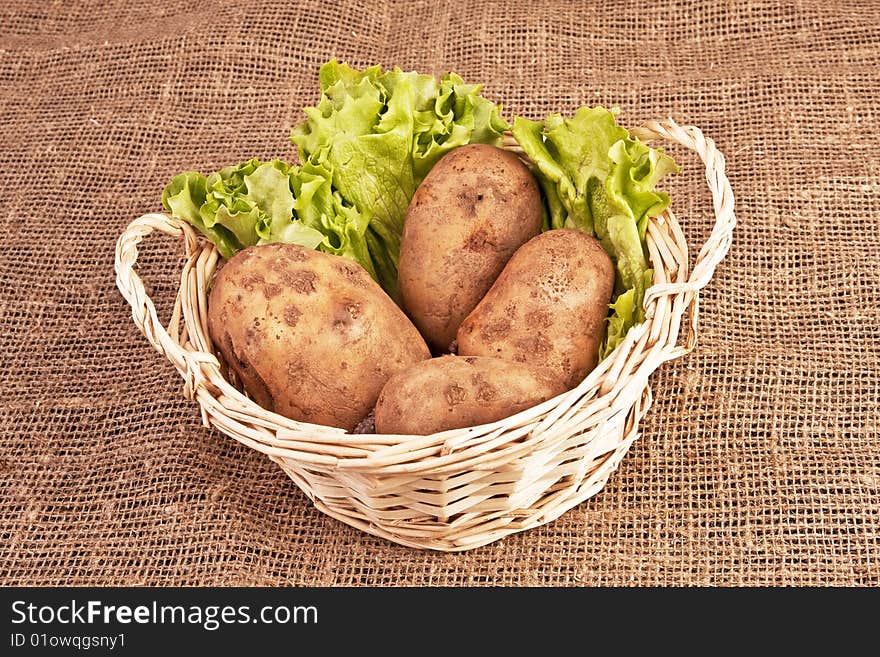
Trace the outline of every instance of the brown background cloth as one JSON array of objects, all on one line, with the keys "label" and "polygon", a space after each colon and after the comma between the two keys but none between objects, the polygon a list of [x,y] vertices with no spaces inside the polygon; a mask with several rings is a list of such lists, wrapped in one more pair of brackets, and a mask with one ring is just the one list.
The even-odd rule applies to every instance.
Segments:
[{"label": "brown background cloth", "polygon": [[[205,3],[128,0],[121,2],[11,2],[0,8],[0,156],[4,175],[0,238],[0,579],[6,585],[733,585],[879,585],[880,581],[880,157],[880,3],[798,2],[481,2]],[[179,374],[139,333],[114,282],[114,242],[131,219],[160,207],[160,193],[173,174],[191,168],[206,172],[248,158],[295,157],[287,132],[318,97],[317,68],[332,56],[360,67],[376,63],[436,74],[453,69],[504,106],[504,114],[538,118],[587,104],[618,105],[624,126],[667,116],[702,128],[726,155],[739,218],[733,246],[702,297],[699,345],[690,355],[664,365],[651,379],[655,401],[633,446],[602,492],[551,523],[466,553],[444,554],[404,548],[341,524],[315,510],[302,492],[266,457],[201,424],[198,405],[184,399]],[[666,185],[695,255],[714,218],[699,161],[680,149],[670,149],[685,170]],[[164,318],[171,310],[182,249],[171,237],[155,236],[145,242],[140,270]]]}]

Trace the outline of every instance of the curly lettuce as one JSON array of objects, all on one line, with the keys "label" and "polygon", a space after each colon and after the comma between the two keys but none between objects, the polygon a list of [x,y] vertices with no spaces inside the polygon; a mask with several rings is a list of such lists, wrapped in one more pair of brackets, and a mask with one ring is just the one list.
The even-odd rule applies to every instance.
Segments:
[{"label": "curly lettuce", "polygon": [[543,121],[533,121],[520,117],[515,117],[511,133],[533,163],[533,169],[544,195],[547,212],[546,229],[569,227],[580,229],[597,237],[614,262],[616,270],[615,295],[611,306],[606,335],[600,350],[600,358],[607,356],[623,339],[628,330],[645,319],[643,306],[644,294],[652,279],[645,243],[648,219],[661,213],[669,203],[668,194],[654,189],[665,174],[678,171],[678,167],[670,157],[630,136],[627,130],[616,123],[615,113],[602,107],[581,107],[569,119],[553,113]]},{"label": "curly lettuce", "polygon": [[186,172],[174,177],[162,194],[163,205],[176,216],[191,224],[216,245],[222,256],[229,258],[237,251],[248,246],[276,241],[294,242],[310,248],[332,251],[333,247],[326,231],[319,230],[319,221],[307,215],[294,218],[293,211],[295,205],[294,188],[301,172],[278,160],[267,162],[254,159],[204,176],[197,172]]},{"label": "curly lettuce", "polygon": [[482,85],[469,85],[453,72],[439,78],[395,69],[383,72],[377,65],[360,71],[333,60],[320,67],[321,100],[315,107],[305,108],[306,120],[295,126],[290,138],[297,147],[301,162],[329,171],[333,186],[352,207],[372,215],[365,235],[371,259],[382,287],[395,297],[400,239],[408,206],[416,188],[437,160],[453,148],[471,143],[501,144],[503,133],[509,126],[500,116],[500,107],[479,95]]}]

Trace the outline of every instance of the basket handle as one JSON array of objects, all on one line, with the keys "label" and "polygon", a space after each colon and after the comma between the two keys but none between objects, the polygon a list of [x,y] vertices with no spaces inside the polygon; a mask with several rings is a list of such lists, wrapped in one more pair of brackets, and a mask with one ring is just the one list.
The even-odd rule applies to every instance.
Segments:
[{"label": "basket handle", "polygon": [[185,349],[181,342],[185,342],[187,335],[179,332],[182,303],[179,292],[167,330],[159,319],[154,305],[147,293],[140,277],[134,270],[138,255],[137,245],[155,230],[184,239],[187,264],[180,276],[186,276],[197,258],[197,235],[188,224],[160,213],[150,213],[133,220],[117,240],[115,258],[116,284],[122,295],[131,304],[133,321],[157,351],[168,357],[177,368],[185,380],[184,394],[192,400],[197,390],[206,383],[201,366],[205,363],[219,367],[219,362],[212,353],[192,348]]},{"label": "basket handle", "polygon": [[725,159],[711,138],[705,137],[699,128],[692,126],[680,126],[670,118],[663,121],[650,121],[632,130],[632,134],[645,141],[659,138],[677,143],[696,152],[706,166],[706,178],[712,197],[716,222],[708,239],[699,252],[688,280],[683,283],[668,283],[653,285],[646,293],[644,303],[645,307],[659,297],[683,293],[691,297],[687,307],[690,319],[685,351],[691,351],[696,344],[699,301],[699,291],[709,283],[717,266],[727,253],[732,242],[732,233],[737,221],[734,212],[734,197],[731,186],[725,172]]}]

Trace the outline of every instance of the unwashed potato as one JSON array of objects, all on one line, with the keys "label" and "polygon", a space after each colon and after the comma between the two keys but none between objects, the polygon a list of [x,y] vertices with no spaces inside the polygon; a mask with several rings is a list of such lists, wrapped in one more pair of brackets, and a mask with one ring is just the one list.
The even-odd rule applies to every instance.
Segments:
[{"label": "unwashed potato", "polygon": [[299,421],[351,429],[370,412],[384,384],[394,374],[431,355],[427,346],[412,323],[362,267],[344,258],[290,244],[277,243],[251,247],[237,253],[217,272],[208,301],[208,328],[212,341],[255,401],[264,408]]},{"label": "unwashed potato", "polygon": [[391,378],[381,392],[375,410],[375,426],[378,433],[426,435],[446,430],[478,425],[505,418],[564,392],[565,386],[545,368],[488,357],[463,357],[447,355],[419,362]]},{"label": "unwashed potato", "polygon": [[598,363],[598,351],[605,334],[607,316],[615,279],[613,263],[597,239],[577,229],[556,229],[545,232],[529,241],[514,254],[492,287],[461,325],[457,334],[458,354],[473,356],[488,356],[549,367],[570,388],[576,387]]},{"label": "unwashed potato", "polygon": [[515,250],[540,231],[542,222],[542,208],[539,188],[530,171],[514,153],[491,145],[473,144],[453,149],[435,165],[417,189],[409,206],[402,235],[399,262],[399,288],[404,308],[431,346],[445,352],[454,339],[459,325],[483,297]]}]

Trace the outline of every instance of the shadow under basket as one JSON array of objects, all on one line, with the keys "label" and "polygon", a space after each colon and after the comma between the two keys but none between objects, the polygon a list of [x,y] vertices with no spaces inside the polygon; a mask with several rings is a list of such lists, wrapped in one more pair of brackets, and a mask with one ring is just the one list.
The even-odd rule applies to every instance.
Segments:
[{"label": "shadow under basket", "polygon": [[[671,209],[649,222],[646,241],[655,278],[644,299],[646,321],[632,328],[621,345],[575,388],[525,411],[493,423],[425,436],[352,434],[340,429],[298,422],[263,409],[227,379],[207,331],[207,290],[220,258],[215,246],[199,238],[188,224],[163,214],[147,214],[133,221],[117,240],[115,266],[118,288],[132,307],[134,322],[155,348],[172,362],[184,379],[184,395],[199,402],[204,423],[273,459],[323,512],[352,526],[402,545],[445,551],[464,551],[549,522],[601,490],[638,435],[639,422],[652,403],[648,377],[664,362],[687,354],[696,344],[699,293],[729,249],[735,224],[733,193],[725,174],[724,158],[710,139],[694,126],[679,126],[670,119],[646,124],[631,133],[645,141],[668,140],[694,150],[704,162],[716,223],[690,270],[687,243]],[[135,268],[140,241],[155,230],[184,239],[185,257],[178,294],[168,326],[162,324]],[[680,329],[685,316],[688,320],[684,335]]]}]

